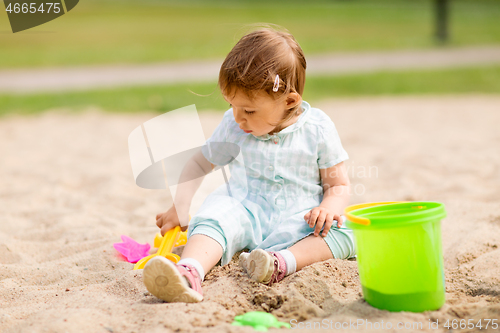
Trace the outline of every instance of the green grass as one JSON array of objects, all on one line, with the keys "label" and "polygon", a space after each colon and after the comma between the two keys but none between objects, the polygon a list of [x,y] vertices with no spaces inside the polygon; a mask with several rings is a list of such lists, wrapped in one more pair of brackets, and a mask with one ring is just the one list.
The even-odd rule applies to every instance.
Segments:
[{"label": "green grass", "polygon": [[[198,110],[213,109],[222,111],[227,110],[228,106],[214,84],[191,84],[120,88],[93,91],[60,93],[50,93],[27,95],[0,95],[0,115],[11,113],[26,114],[38,113],[48,109],[69,109],[76,112],[90,107],[94,107],[113,112],[138,112],[148,110],[161,113],[192,104],[196,104]],[[421,71],[383,72],[370,74],[333,77],[307,77],[304,99],[311,102],[327,98],[350,96],[383,95],[484,93],[489,94],[500,94],[500,66],[490,67]]]},{"label": "green grass", "polygon": [[473,93],[500,94],[500,66],[488,67],[416,71],[390,72],[384,72],[369,74],[338,77],[317,77],[307,80],[307,91],[304,98],[314,100],[339,96],[386,95],[433,94],[458,94]]},{"label": "green grass", "polygon": [[[81,2],[71,12],[55,20],[29,30],[12,34],[6,14],[0,4],[0,68],[64,66],[118,63],[144,63],[176,60],[218,58],[224,57],[245,31],[245,25],[258,22],[267,22],[282,25],[293,33],[307,54],[326,52],[428,48],[436,46],[433,38],[434,16],[434,0],[321,0],[299,1],[295,0],[255,1],[227,0],[193,1],[143,0],[139,1],[123,0],[86,0]],[[500,0],[456,0],[451,2],[451,46],[490,44],[500,44]]]}]

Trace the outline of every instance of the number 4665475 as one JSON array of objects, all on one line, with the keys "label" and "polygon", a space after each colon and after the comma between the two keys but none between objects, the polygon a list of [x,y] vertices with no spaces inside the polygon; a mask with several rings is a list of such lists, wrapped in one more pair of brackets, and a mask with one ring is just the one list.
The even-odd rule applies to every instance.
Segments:
[{"label": "number 4665475", "polygon": [[450,320],[448,319],[443,326],[446,328],[455,330],[459,329],[472,329],[476,327],[480,329],[485,328],[491,327],[493,329],[498,329],[499,327],[498,322],[497,324],[497,319],[479,319],[476,323],[476,320],[470,318],[467,322],[465,319],[457,320],[459,319]]},{"label": "number 4665475", "polygon": [[38,12],[45,13],[50,13],[52,9],[52,13],[60,13],[61,10],[60,3],[42,3],[37,7],[37,3],[15,3],[13,6],[10,2],[6,9],[7,12],[12,13],[12,12],[16,13],[34,13]]}]

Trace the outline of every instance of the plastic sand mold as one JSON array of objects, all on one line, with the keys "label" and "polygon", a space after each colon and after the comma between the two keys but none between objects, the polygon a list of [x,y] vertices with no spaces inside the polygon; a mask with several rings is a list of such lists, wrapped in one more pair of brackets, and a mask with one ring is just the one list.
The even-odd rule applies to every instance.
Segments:
[{"label": "plastic sand mold", "polygon": [[256,311],[252,312],[249,312],[234,318],[233,326],[251,326],[257,331],[266,331],[270,328],[282,328],[280,327],[290,328],[290,324],[283,322],[278,321],[272,314],[260,311]]},{"label": "plastic sand mold", "polygon": [[146,243],[147,244],[141,244],[137,242],[128,236],[122,235],[121,238],[123,242],[121,243],[114,243],[113,245],[116,250],[124,256],[125,256],[128,262],[132,263],[136,263],[141,259],[149,255],[150,245]]}]

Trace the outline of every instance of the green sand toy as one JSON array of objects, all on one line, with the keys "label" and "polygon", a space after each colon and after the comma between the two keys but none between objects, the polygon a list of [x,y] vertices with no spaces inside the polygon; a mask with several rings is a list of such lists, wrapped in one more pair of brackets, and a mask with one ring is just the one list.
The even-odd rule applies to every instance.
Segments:
[{"label": "green sand toy", "polygon": [[283,322],[278,321],[272,314],[260,311],[255,311],[246,313],[244,315],[236,316],[232,325],[237,326],[251,326],[257,331],[266,331],[270,328],[279,328],[283,327],[290,328],[290,324]]},{"label": "green sand toy", "polygon": [[374,307],[391,311],[403,311],[420,312],[439,309],[445,303],[445,284],[444,277],[440,222],[446,215],[443,204],[436,202],[385,202],[354,205],[346,208],[345,213],[347,219],[346,226],[353,230],[357,252],[357,260],[360,280],[365,300]]}]

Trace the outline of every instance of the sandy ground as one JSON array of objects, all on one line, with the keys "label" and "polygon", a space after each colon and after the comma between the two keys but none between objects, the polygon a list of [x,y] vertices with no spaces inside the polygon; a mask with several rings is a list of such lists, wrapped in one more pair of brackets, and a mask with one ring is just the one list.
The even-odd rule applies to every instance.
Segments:
[{"label": "sandy ground", "polygon": [[[348,164],[354,191],[352,203],[393,200],[425,200],[442,201],[446,206],[448,217],[442,221],[443,243],[446,283],[446,303],[440,310],[422,313],[393,313],[373,308],[362,299],[356,261],[330,260],[314,264],[288,277],[273,287],[260,285],[250,280],[235,262],[211,270],[203,284],[205,300],[197,304],[167,304],[148,294],[142,283],[141,271],[132,271],[132,264],[123,261],[112,246],[123,233],[141,242],[152,242],[156,232],[155,215],[167,209],[172,202],[168,191],[140,189],[134,183],[128,155],[127,139],[131,130],[157,114],[115,115],[92,110],[77,115],[54,111],[31,117],[9,116],[0,119],[0,332],[251,332],[252,328],[238,328],[230,326],[234,316],[255,310],[269,311],[283,321],[305,321],[318,327],[322,321],[343,322],[362,320],[381,323],[422,323],[422,327],[397,331],[445,331],[444,324],[447,319],[500,319],[500,130],[500,96],[473,96],[374,98],[331,100],[313,105],[323,109],[336,123],[344,145],[351,158]],[[222,113],[201,113],[204,129],[208,136],[222,117]],[[439,321],[439,330],[428,329],[429,320]],[[349,326],[349,331],[371,331],[364,324],[356,328]],[[490,326],[487,331],[498,332]]]}]

